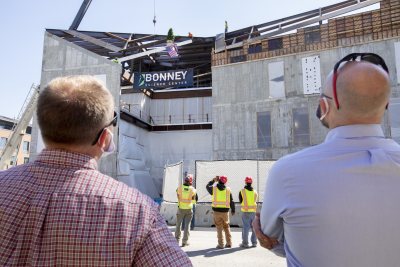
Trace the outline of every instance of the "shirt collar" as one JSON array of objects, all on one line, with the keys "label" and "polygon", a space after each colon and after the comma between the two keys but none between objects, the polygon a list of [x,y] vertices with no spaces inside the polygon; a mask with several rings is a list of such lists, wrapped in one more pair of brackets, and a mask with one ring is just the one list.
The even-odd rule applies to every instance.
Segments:
[{"label": "shirt collar", "polygon": [[350,139],[352,138],[375,137],[384,138],[384,134],[380,124],[361,124],[357,125],[350,125],[337,127],[329,131],[324,141],[328,141],[339,138],[346,138]]},{"label": "shirt collar", "polygon": [[97,169],[97,161],[89,155],[58,149],[44,149],[37,157],[35,162],[42,163],[50,165],[57,165],[61,167],[75,167],[89,169]]}]

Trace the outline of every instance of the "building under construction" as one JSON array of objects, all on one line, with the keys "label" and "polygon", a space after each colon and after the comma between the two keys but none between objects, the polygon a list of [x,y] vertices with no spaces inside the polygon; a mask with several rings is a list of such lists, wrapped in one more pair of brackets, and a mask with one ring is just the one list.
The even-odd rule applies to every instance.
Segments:
[{"label": "building under construction", "polygon": [[[153,197],[157,197],[162,190],[165,165],[183,161],[183,171],[195,172],[195,160],[276,160],[282,156],[319,143],[323,141],[326,131],[315,116],[319,95],[326,76],[340,58],[352,52],[372,52],[381,55],[388,65],[391,77],[392,91],[391,101],[382,126],[386,135],[400,141],[400,120],[398,116],[400,110],[400,0],[351,0],[292,16],[209,37],[176,36],[173,44],[167,43],[167,36],[150,34],[78,31],[76,25],[67,30],[47,29],[45,34],[41,85],[47,84],[51,79],[61,75],[88,74],[94,75],[104,82],[113,95],[120,113],[120,123],[114,134],[118,150],[100,163],[101,171],[140,190]],[[37,123],[34,117],[31,156],[34,157],[43,147]],[[197,187],[204,187],[209,178],[196,176]],[[371,5],[376,8],[361,13],[345,15]],[[209,195],[199,195],[201,202],[210,202]]]}]

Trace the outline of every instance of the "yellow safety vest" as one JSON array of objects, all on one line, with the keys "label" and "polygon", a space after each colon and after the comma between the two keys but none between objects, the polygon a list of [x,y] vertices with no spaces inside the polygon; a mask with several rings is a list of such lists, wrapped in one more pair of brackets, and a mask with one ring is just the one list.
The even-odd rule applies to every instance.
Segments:
[{"label": "yellow safety vest", "polygon": [[178,205],[180,209],[192,209],[193,205],[192,199],[194,195],[194,188],[191,186],[181,185],[183,186],[179,186],[177,190],[178,198]]},{"label": "yellow safety vest", "polygon": [[243,212],[256,212],[257,206],[257,192],[248,190],[246,189],[242,189],[241,192],[242,197],[241,210]]},{"label": "yellow safety vest", "polygon": [[223,191],[219,190],[215,185],[213,188],[213,198],[212,205],[210,206],[217,208],[229,208],[230,206],[230,188],[226,187]]}]

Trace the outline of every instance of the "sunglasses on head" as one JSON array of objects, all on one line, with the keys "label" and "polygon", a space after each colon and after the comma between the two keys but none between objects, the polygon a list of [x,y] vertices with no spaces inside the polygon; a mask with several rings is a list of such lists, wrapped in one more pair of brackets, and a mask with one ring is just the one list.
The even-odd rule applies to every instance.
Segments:
[{"label": "sunglasses on head", "polygon": [[97,134],[96,138],[92,144],[93,145],[95,145],[100,137],[105,128],[106,128],[112,125],[115,127],[116,127],[118,119],[118,116],[116,112],[114,110],[114,116],[111,122],[101,129],[101,131]]},{"label": "sunglasses on head", "polygon": [[337,82],[338,70],[342,63],[346,63],[350,61],[364,61],[380,66],[388,73],[389,73],[388,67],[383,59],[383,58],[376,54],[372,53],[351,53],[343,58],[334,65],[333,74],[333,96],[337,109],[339,109],[339,103],[337,95],[337,89],[336,84]]}]

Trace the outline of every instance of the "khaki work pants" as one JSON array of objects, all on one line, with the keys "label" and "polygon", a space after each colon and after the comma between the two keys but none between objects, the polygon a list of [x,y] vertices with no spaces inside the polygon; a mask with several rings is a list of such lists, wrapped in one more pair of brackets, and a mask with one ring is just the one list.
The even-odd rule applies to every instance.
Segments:
[{"label": "khaki work pants", "polygon": [[187,244],[188,242],[189,237],[190,233],[189,234],[190,225],[192,218],[193,214],[192,209],[182,209],[178,208],[175,235],[176,240],[179,242],[181,234],[181,226],[184,219],[184,223],[185,221],[184,233],[182,241],[182,244]]},{"label": "khaki work pants", "polygon": [[213,215],[215,225],[217,230],[218,245],[222,247],[224,246],[223,231],[225,232],[226,245],[232,245],[230,227],[229,222],[230,224],[229,216],[229,212],[221,212],[213,211],[214,217]]}]

